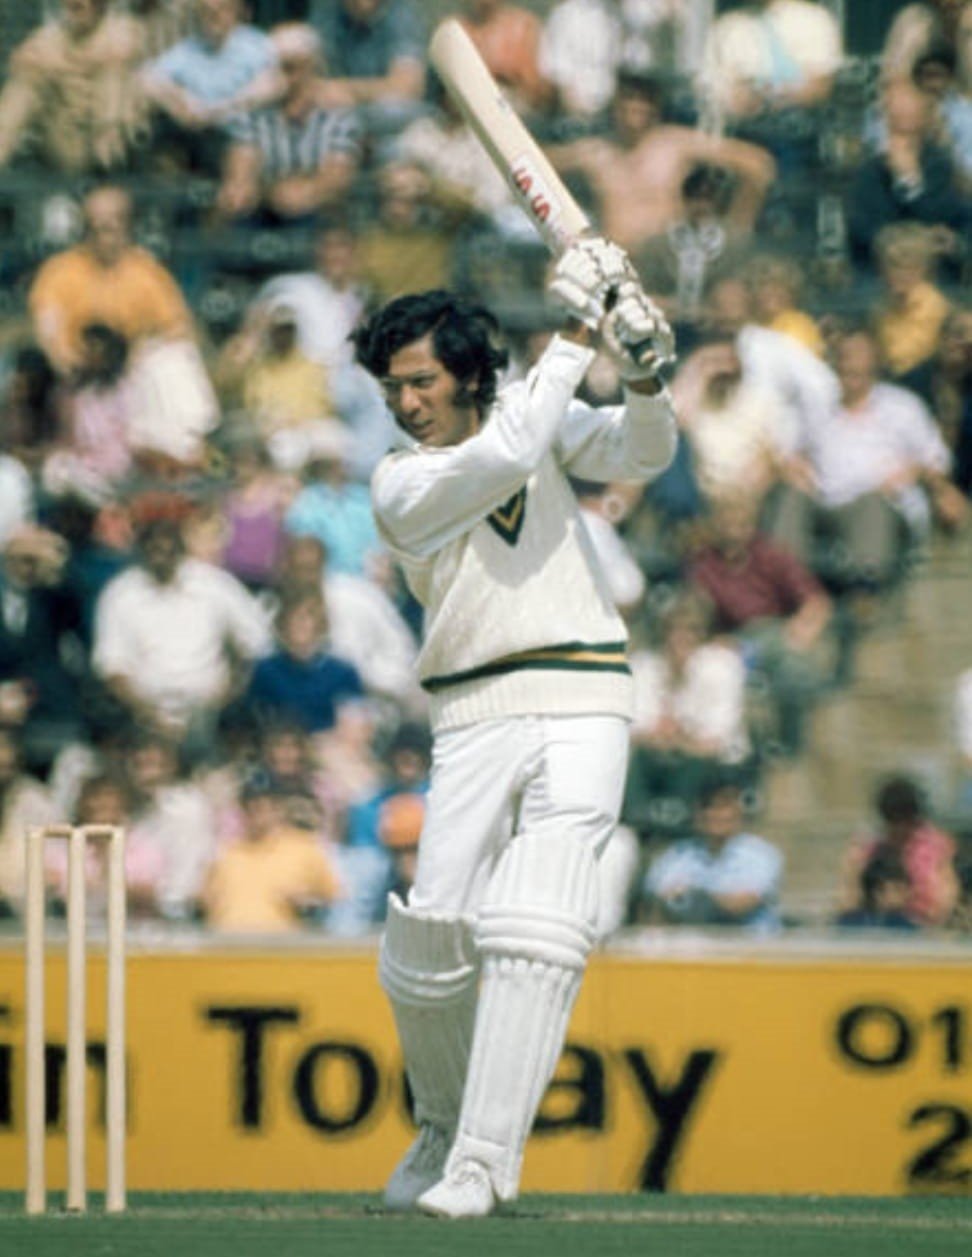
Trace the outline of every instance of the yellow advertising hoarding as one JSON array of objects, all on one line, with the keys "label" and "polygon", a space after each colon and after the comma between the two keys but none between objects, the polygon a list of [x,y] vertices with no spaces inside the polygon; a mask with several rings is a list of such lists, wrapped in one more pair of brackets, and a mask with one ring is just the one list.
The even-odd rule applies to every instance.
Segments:
[{"label": "yellow advertising hoarding", "polygon": [[[572,1022],[567,1046],[527,1153],[524,1190],[888,1194],[972,1189],[972,954],[914,959],[873,956],[646,956],[618,951],[594,957]],[[411,1136],[396,1040],[371,951],[207,949],[200,951],[135,950],[129,961],[129,1180],[134,1190],[370,1190],[379,1188]],[[24,1184],[22,957],[13,949],[0,952],[0,1190]],[[49,1154],[53,1186],[63,1185],[64,956],[54,953],[48,967]],[[91,963],[89,1059],[90,1163],[93,1186],[102,1183],[103,964]]]}]

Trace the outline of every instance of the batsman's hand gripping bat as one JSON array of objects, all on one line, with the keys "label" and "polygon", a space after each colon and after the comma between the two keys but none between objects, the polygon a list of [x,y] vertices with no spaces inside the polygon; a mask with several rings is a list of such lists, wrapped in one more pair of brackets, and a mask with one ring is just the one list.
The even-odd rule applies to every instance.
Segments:
[{"label": "batsman's hand gripping bat", "polygon": [[[592,231],[592,224],[497,85],[468,34],[456,18],[446,18],[435,30],[429,44],[429,58],[450,96],[553,254],[559,255],[579,237]],[[655,359],[659,365],[674,358],[670,333],[662,318],[658,336],[629,347],[632,358],[641,365]]]}]

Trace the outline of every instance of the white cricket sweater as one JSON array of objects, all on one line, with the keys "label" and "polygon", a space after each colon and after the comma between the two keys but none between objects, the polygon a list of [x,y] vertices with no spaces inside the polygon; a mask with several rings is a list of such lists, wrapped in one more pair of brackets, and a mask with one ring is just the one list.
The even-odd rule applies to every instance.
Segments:
[{"label": "white cricket sweater", "polygon": [[626,629],[612,602],[566,475],[597,481],[648,479],[662,471],[673,457],[676,439],[674,414],[667,389],[652,397],[628,392],[624,406],[594,408],[572,397],[593,357],[592,351],[556,336],[526,380],[503,389],[479,432],[458,445],[440,449],[415,446],[387,455],[375,470],[371,487],[379,531],[402,566],[409,586],[425,610],[424,642],[417,664],[421,682],[430,695],[430,717],[435,730],[483,720],[525,714],[631,714],[632,684],[626,657]]}]

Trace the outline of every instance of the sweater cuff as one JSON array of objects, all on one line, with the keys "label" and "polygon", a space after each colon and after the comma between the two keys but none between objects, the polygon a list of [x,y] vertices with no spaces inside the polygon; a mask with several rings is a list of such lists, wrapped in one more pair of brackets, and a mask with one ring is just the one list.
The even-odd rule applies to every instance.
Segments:
[{"label": "sweater cuff", "polygon": [[564,338],[559,334],[555,334],[544,351],[543,358],[552,360],[566,370],[576,371],[576,378],[578,385],[597,354],[595,349]]}]

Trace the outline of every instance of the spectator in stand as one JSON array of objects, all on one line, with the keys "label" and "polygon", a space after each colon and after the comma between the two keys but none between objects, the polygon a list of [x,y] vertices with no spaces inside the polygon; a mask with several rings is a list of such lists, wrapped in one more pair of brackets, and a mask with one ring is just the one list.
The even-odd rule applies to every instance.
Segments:
[{"label": "spectator in stand", "polygon": [[85,717],[82,689],[85,668],[81,604],[64,579],[68,548],[63,538],[50,530],[28,524],[7,540],[0,577],[0,724],[16,729],[22,755],[30,771],[46,772],[59,750],[84,733]]},{"label": "spectator in stand", "polygon": [[0,421],[3,448],[25,468],[32,480],[38,479],[44,460],[62,438],[64,422],[63,391],[56,374],[43,350],[32,343],[14,349],[8,377],[4,383]]},{"label": "spectator in stand", "polygon": [[141,29],[146,58],[152,61],[177,43],[192,34],[193,12],[196,0],[127,0],[127,10],[138,23]]},{"label": "spectator in stand", "polygon": [[834,921],[837,926],[844,927],[914,931],[920,927],[908,914],[906,909],[910,892],[910,880],[899,853],[889,850],[869,860],[859,874],[859,891],[856,906],[839,913]]},{"label": "spectator in stand", "polygon": [[321,766],[314,739],[300,723],[285,719],[267,724],[262,730],[258,743],[258,763],[269,774],[282,795],[286,817],[289,822],[316,832],[322,841],[334,841],[343,820],[333,785]]},{"label": "spectator in stand", "polygon": [[3,715],[5,695],[0,683],[0,918],[21,910],[24,892],[24,836],[31,827],[55,823],[58,815],[42,783],[22,770],[19,746],[15,735],[6,725]]},{"label": "spectator in stand", "polygon": [[912,373],[909,382],[930,408],[953,459],[952,480],[966,496],[972,496],[972,307],[957,305],[951,309],[942,326],[937,351],[934,358]]},{"label": "spectator in stand", "polygon": [[136,564],[110,581],[97,601],[93,663],[113,699],[138,727],[157,732],[178,742],[189,763],[206,757],[213,751],[212,738],[221,711],[242,689],[252,661],[266,653],[272,643],[265,615],[256,601],[230,573],[187,556],[180,524],[186,513],[184,504],[167,504],[143,508],[137,531]]},{"label": "spectator in stand", "polygon": [[282,604],[277,613],[277,648],[257,663],[241,703],[258,727],[283,720],[295,721],[309,734],[320,733],[334,727],[337,710],[342,703],[363,698],[364,688],[360,677],[353,665],[326,649],[327,617],[323,597],[318,593],[302,596]]},{"label": "spectator in stand", "polygon": [[283,519],[296,487],[291,477],[282,475],[274,468],[263,442],[255,435],[241,434],[235,438],[227,453],[233,482],[219,506],[225,524],[219,563],[255,594],[265,590],[274,583],[285,542]]},{"label": "spectator in stand", "polygon": [[713,776],[699,791],[694,836],[674,842],[651,862],[643,882],[647,918],[673,924],[738,927],[752,934],[765,935],[777,932],[782,927],[777,906],[784,864],[782,853],[770,841],[745,830],[742,791],[732,776],[724,773]]},{"label": "spectator in stand", "polygon": [[360,272],[359,252],[354,234],[347,225],[337,219],[323,226],[314,243],[314,270],[276,276],[259,291],[257,301],[286,304],[296,313],[298,346],[305,355],[326,370],[338,413],[354,440],[347,460],[354,479],[367,480],[380,457],[386,452],[388,444],[388,418],[384,401],[376,382],[354,362],[350,334],[364,312],[367,294]]},{"label": "spectator in stand", "polygon": [[938,350],[943,326],[950,308],[948,299],[935,282],[939,249],[932,230],[915,223],[899,223],[884,227],[875,239],[875,250],[883,290],[874,313],[874,326],[883,369],[892,380],[907,387],[911,385],[913,374],[929,363]]},{"label": "spectator in stand", "polygon": [[277,590],[281,601],[288,601],[302,594],[323,594],[327,611],[328,643],[331,650],[356,668],[369,694],[414,714],[424,708],[424,697],[414,678],[413,667],[417,652],[415,639],[388,594],[373,581],[335,570],[328,560],[325,545],[317,536],[297,535],[287,538],[277,571]]},{"label": "spectator in stand", "polygon": [[233,116],[262,106],[282,95],[283,85],[273,44],[266,34],[243,21],[242,0],[195,0],[196,30],[147,65],[142,76],[146,92],[159,113],[155,146],[169,168],[190,169],[213,175],[218,173],[228,137],[227,126]]},{"label": "spectator in stand", "polygon": [[304,469],[305,482],[286,515],[285,528],[290,535],[309,535],[317,538],[326,548],[331,568],[335,571],[361,577],[373,575],[384,549],[377,533],[367,486],[349,479],[347,463],[351,440],[340,424],[334,423],[325,430],[319,430],[311,441]]},{"label": "spectator in stand", "polygon": [[[833,410],[838,400],[840,387],[835,374],[828,365],[792,337],[759,324],[755,313],[752,288],[745,272],[716,280],[709,292],[706,305],[705,326],[715,332],[728,332],[734,336],[746,383],[773,393],[785,408],[787,415],[788,441],[794,450],[803,449],[813,433]],[[800,487],[810,489],[809,480]]]},{"label": "spectator in stand", "polygon": [[753,312],[759,324],[789,337],[821,358],[825,353],[824,338],[817,321],[801,307],[800,300],[805,278],[803,269],[798,261],[789,256],[758,254],[748,262],[747,275],[752,294]]},{"label": "spectator in stand", "polygon": [[735,139],[720,138],[700,130],[663,121],[663,89],[658,79],[627,73],[619,74],[611,111],[611,130],[607,136],[585,138],[550,149],[550,156],[561,172],[585,175],[593,193],[605,235],[632,252],[679,220],[681,212],[680,198],[683,180],[701,162],[722,168],[734,177],[734,191],[725,219],[736,229],[751,230],[776,170],[772,159],[764,149]]},{"label": "spectator in stand", "polygon": [[732,644],[712,638],[712,609],[707,599],[691,590],[683,590],[660,616],[660,647],[634,650],[629,660],[634,680],[635,704],[631,735],[631,753],[622,819],[644,835],[684,831],[690,821],[698,787],[717,764],[742,766],[750,754],[745,695],[745,669],[740,651]]},{"label": "spectator in stand", "polygon": [[537,14],[519,5],[502,0],[462,0],[460,20],[493,76],[518,112],[528,114],[545,112],[552,101],[552,86],[539,69],[538,52],[542,24]]},{"label": "spectator in stand", "polygon": [[659,74],[670,80],[678,75],[690,75],[697,66],[707,14],[706,7],[687,0],[652,0],[647,4],[632,4],[617,0],[561,0],[553,5],[545,21],[539,49],[540,70],[556,89],[556,109],[575,129],[593,126],[614,95],[618,72],[625,68]]},{"label": "spectator in stand", "polygon": [[28,300],[36,338],[56,370],[65,375],[75,371],[83,360],[83,329],[93,323],[105,324],[124,337],[133,350],[147,340],[157,338],[173,340],[192,339],[193,319],[171,274],[149,253],[132,242],[132,202],[129,194],[119,186],[103,185],[90,192],[84,200],[85,239],[78,245],[53,255],[42,264],[30,289]]},{"label": "spectator in stand", "polygon": [[306,463],[316,434],[328,432],[336,424],[327,371],[322,364],[309,358],[299,346],[296,312],[279,299],[269,303],[255,302],[249,308],[243,329],[223,347],[217,371],[224,400],[238,400],[263,441],[274,464],[283,471],[298,472]]},{"label": "spectator in stand", "polygon": [[385,142],[422,112],[422,98],[425,87],[425,58],[426,36],[420,12],[412,0],[311,0],[309,21],[321,33],[329,78],[321,85],[321,103],[324,108],[355,107],[371,144]]},{"label": "spectator in stand", "polygon": [[952,529],[965,517],[966,503],[950,479],[950,454],[932,417],[917,394],[879,379],[877,343],[867,328],[849,329],[837,343],[836,366],[841,385],[841,403],[817,428],[806,448],[814,490],[811,496],[788,500],[790,518],[784,525],[777,521],[779,532],[790,538],[795,549],[809,558],[814,536],[827,544],[826,572],[828,583],[845,592],[870,595],[887,587],[899,575],[903,543],[927,534],[932,517]]},{"label": "spectator in stand", "polygon": [[741,497],[722,501],[712,513],[709,539],[694,556],[688,570],[689,583],[712,602],[715,631],[732,634],[744,654],[751,688],[768,698],[770,728],[766,734],[772,748],[789,757],[799,754],[805,743],[806,724],[814,703],[824,689],[825,674],[821,647],[832,612],[831,600],[810,571],[798,559],[759,531],[753,502]]},{"label": "spectator in stand", "polygon": [[175,922],[192,919],[197,913],[205,876],[215,850],[215,819],[205,792],[182,771],[176,745],[154,733],[139,733],[126,756],[127,779],[132,798],[127,839],[127,879],[130,897],[135,897],[143,913]]},{"label": "spectator in stand", "polygon": [[872,832],[859,835],[850,842],[841,863],[840,911],[845,912],[862,907],[861,877],[864,871],[872,862],[891,857],[901,862],[907,875],[909,887],[904,909],[909,919],[922,926],[943,926],[947,924],[956,905],[959,887],[955,864],[956,843],[952,835],[936,826],[930,818],[924,792],[916,780],[907,774],[895,774],[879,782],[872,798],[878,824]]},{"label": "spectator in stand", "polygon": [[322,226],[314,241],[314,270],[284,274],[270,280],[261,288],[257,300],[266,305],[280,303],[291,309],[296,317],[298,344],[306,356],[335,375],[350,363],[353,355],[348,337],[365,309],[367,295],[360,277],[356,238],[350,228],[342,221],[331,221]]},{"label": "spectator in stand", "polygon": [[746,378],[734,335],[727,332],[715,332],[701,338],[701,344],[682,363],[672,383],[673,397],[677,400],[680,424],[692,448],[692,463],[696,482],[709,506],[743,492],[758,506],[790,473],[789,468],[794,455],[794,442],[787,411],[776,392]]},{"label": "spectator in stand", "polygon": [[283,793],[266,772],[254,772],[243,785],[240,798],[245,818],[244,836],[223,848],[216,856],[207,873],[202,899],[206,922],[210,928],[218,932],[274,934],[298,930],[312,913],[337,901],[343,893],[339,873],[330,852],[307,830],[286,822]]},{"label": "spectator in stand", "polygon": [[328,784],[328,796],[335,816],[342,821],[351,805],[378,787],[382,776],[382,768],[376,747],[383,727],[379,706],[367,700],[343,703],[337,710],[337,719],[333,728],[313,738],[315,758]]},{"label": "spectator in stand", "polygon": [[147,104],[139,82],[138,67],[144,54],[143,35],[138,23],[130,17],[110,10],[109,0],[59,0],[54,15],[11,54],[8,78],[0,96],[0,165],[6,165],[16,156],[34,157],[45,167],[70,176],[117,170],[132,165],[148,133]]},{"label": "spectator in stand", "polygon": [[[930,48],[917,59],[912,74],[912,79],[918,89],[930,96],[934,102],[938,118],[949,153],[956,166],[961,184],[967,194],[972,191],[972,81],[961,82],[957,74],[957,58],[954,50],[947,45],[938,45]],[[972,33],[972,18],[967,23]],[[967,10],[972,15],[972,7]]]},{"label": "spectator in stand", "polygon": [[[969,9],[968,0],[928,0],[928,2],[906,4],[895,14],[886,34],[881,54],[881,66],[886,80],[911,79],[918,60],[931,48],[945,46],[956,50],[959,68],[963,68],[961,49],[963,29],[971,29],[968,19]],[[967,63],[964,67],[967,72],[971,67]]]},{"label": "spectator in stand", "polygon": [[910,83],[895,81],[886,85],[883,92],[880,149],[861,163],[846,192],[845,207],[849,243],[853,260],[865,272],[873,265],[875,240],[882,229],[893,223],[912,221],[936,228],[941,252],[958,263],[970,220],[968,200],[961,192],[955,164],[940,141],[934,100]]},{"label": "spectator in stand", "polygon": [[697,87],[714,118],[723,121],[733,133],[770,148],[786,175],[795,175],[813,154],[821,110],[831,98],[835,76],[843,58],[841,31],[837,20],[826,6],[807,0],[754,0],[716,18],[707,38]]},{"label": "spectator in stand", "polygon": [[395,156],[422,169],[433,184],[458,204],[468,204],[482,218],[484,230],[487,225],[502,238],[521,247],[535,241],[542,248],[534,226],[516,202],[508,182],[497,169],[479,140],[466,123],[457,107],[436,79],[432,80],[434,96],[428,112],[413,122],[402,132],[395,145]]},{"label": "spectator in stand", "polygon": [[216,207],[221,217],[282,227],[312,223],[324,211],[341,204],[351,187],[360,159],[359,127],[353,109],[323,109],[320,104],[320,38],[310,25],[293,22],[274,27],[270,35],[285,85],[280,101],[238,116],[229,123],[230,144],[226,153]]},{"label": "spectator in stand", "polygon": [[[70,818],[71,824],[127,827],[131,819],[132,799],[124,779],[109,773],[97,773],[82,782],[75,809]],[[103,915],[106,905],[106,881],[107,863],[104,844],[88,842],[85,851],[86,910],[92,914]],[[68,851],[66,843],[48,843],[45,858],[48,892],[62,916],[66,908],[68,867]],[[130,851],[126,846],[125,873],[128,909],[139,915],[144,909],[144,901],[140,898],[137,873],[134,885],[128,882],[133,869]]]},{"label": "spectator in stand", "polygon": [[342,934],[363,933],[385,920],[388,894],[409,882],[424,812],[430,762],[430,737],[423,725],[404,723],[393,732],[382,757],[382,779],[377,788],[353,803],[348,810],[345,841],[338,851],[349,895],[329,924]]},{"label": "spectator in stand", "polygon": [[738,273],[747,249],[748,233],[734,227],[727,217],[732,197],[730,181],[725,172],[717,167],[701,163],[692,168],[681,183],[682,213],[659,234],[648,239],[634,253],[633,262],[646,289],[680,328],[679,343],[691,346],[691,334],[702,312],[704,294],[713,283],[726,275]]},{"label": "spectator in stand", "polygon": [[379,197],[376,221],[362,232],[359,241],[361,275],[373,302],[380,304],[405,292],[449,286],[455,269],[457,239],[475,213],[472,203],[461,190],[433,182],[422,167],[412,162],[396,159],[383,165],[377,176]]},{"label": "spectator in stand", "polygon": [[56,497],[71,494],[81,497],[93,506],[103,505],[114,496],[131,470],[133,463],[129,437],[134,401],[130,380],[127,375],[128,345],[122,334],[103,323],[90,323],[81,329],[81,356],[77,369],[69,380],[65,395],[65,411],[68,431],[63,445],[48,456],[43,466],[42,479],[46,491]]}]

